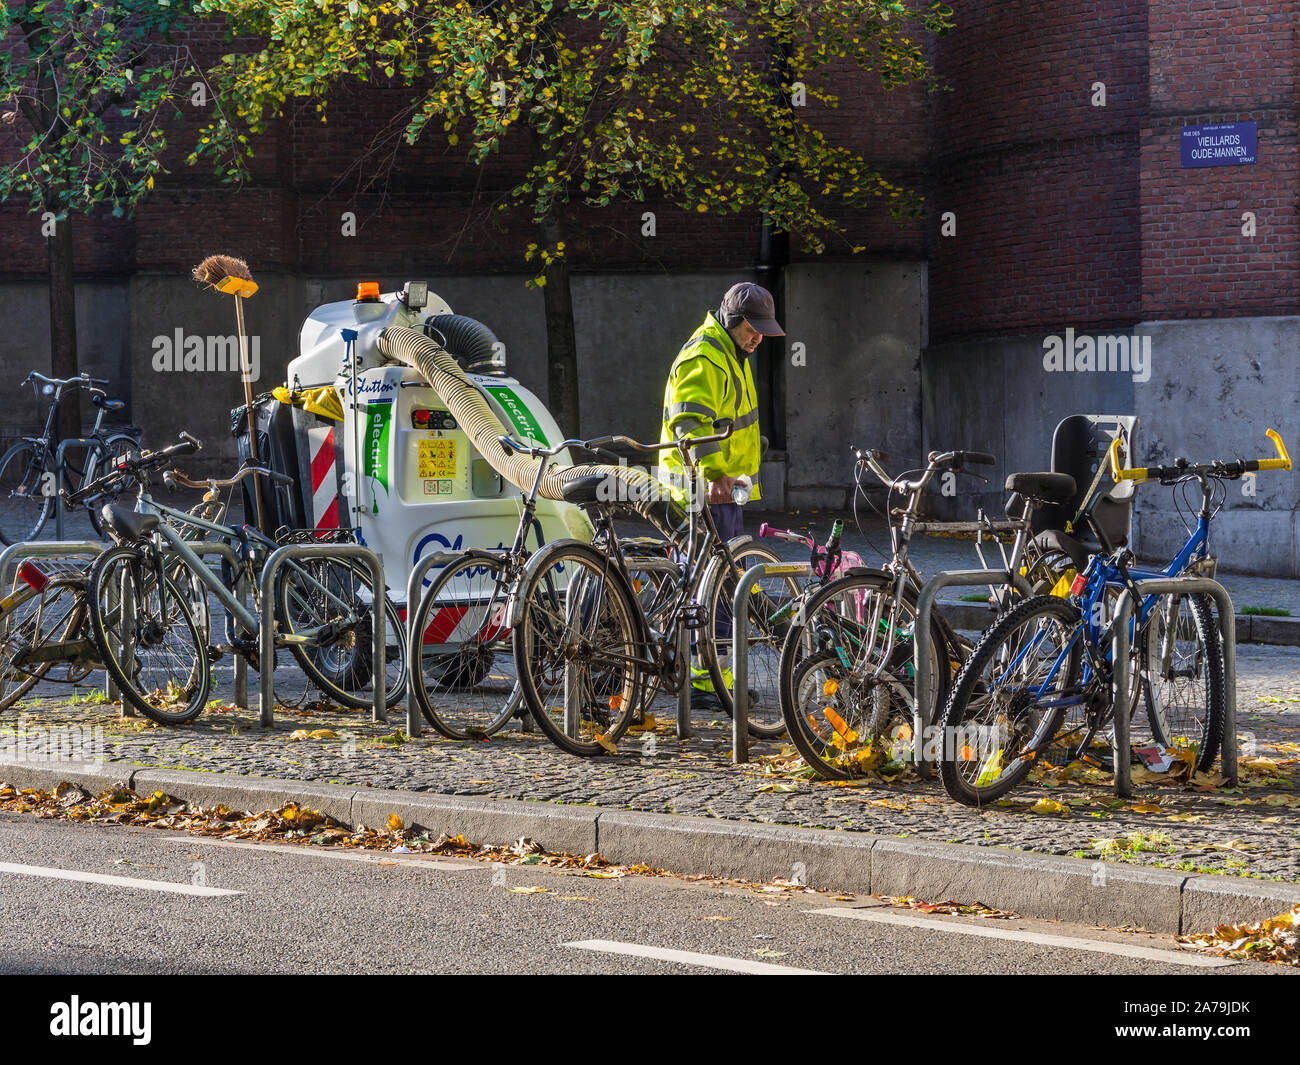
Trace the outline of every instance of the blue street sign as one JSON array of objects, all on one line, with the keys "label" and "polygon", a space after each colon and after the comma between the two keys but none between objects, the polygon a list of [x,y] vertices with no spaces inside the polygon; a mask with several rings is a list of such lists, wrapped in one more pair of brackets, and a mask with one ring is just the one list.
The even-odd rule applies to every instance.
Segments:
[{"label": "blue street sign", "polygon": [[1253,121],[1199,126],[1186,126],[1182,128],[1181,143],[1181,160],[1183,168],[1240,165],[1248,165],[1257,163],[1257,124]]}]

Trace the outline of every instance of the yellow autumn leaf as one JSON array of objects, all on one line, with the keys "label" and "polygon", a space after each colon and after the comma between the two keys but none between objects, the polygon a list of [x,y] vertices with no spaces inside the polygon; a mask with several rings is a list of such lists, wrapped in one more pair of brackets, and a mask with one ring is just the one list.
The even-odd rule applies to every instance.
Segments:
[{"label": "yellow autumn leaf", "polygon": [[1158,802],[1152,802],[1142,801],[1128,808],[1133,812],[1144,814],[1151,814],[1164,812]]},{"label": "yellow autumn leaf", "polygon": [[511,893],[524,894],[549,893],[547,889],[537,886],[529,886],[525,887],[510,887],[506,889]]},{"label": "yellow autumn leaf", "polygon": [[1068,807],[1062,803],[1046,798],[1039,798],[1030,809],[1030,812],[1042,814],[1062,814],[1068,812]]},{"label": "yellow autumn leaf", "polygon": [[390,814],[387,820],[388,827],[390,831],[400,831],[404,826],[403,820],[397,814]]}]

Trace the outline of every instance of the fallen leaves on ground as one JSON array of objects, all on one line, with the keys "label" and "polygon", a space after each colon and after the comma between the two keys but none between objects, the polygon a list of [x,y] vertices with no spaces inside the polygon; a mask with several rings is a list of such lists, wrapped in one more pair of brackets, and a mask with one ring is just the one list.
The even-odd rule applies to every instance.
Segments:
[{"label": "fallen leaves on ground", "polygon": [[1020,915],[1011,911],[998,910],[987,906],[980,902],[962,903],[951,900],[940,903],[931,903],[908,896],[888,896],[875,896],[895,906],[913,909],[921,912],[951,915],[972,916],[990,919],[1019,919]]},{"label": "fallen leaves on ground", "polygon": [[[527,836],[507,845],[474,844],[460,834],[443,834],[432,840],[424,831],[406,826],[396,814],[389,815],[386,828],[376,829],[360,824],[350,829],[324,814],[292,802],[275,810],[253,814],[220,804],[209,807],[188,803],[158,791],[144,797],[125,787],[108,788],[95,797],[78,786],[63,781],[51,791],[16,787],[0,780],[0,810],[90,823],[115,824],[182,830],[220,838],[374,850],[387,852],[465,857],[500,865],[547,866],[567,875],[616,880],[627,876],[664,877],[747,889],[763,896],[770,905],[779,905],[773,898],[788,899],[799,893],[828,895],[830,890],[805,887],[793,880],[776,879],[766,883],[694,873],[677,873],[641,863],[612,864],[598,853],[579,855],[548,851]],[[570,901],[598,901],[588,896],[552,896]],[[550,889],[532,888],[513,893],[542,893]]]},{"label": "fallen leaves on ground", "polygon": [[1258,922],[1219,926],[1210,933],[1182,936],[1177,937],[1177,942],[1200,951],[1236,959],[1260,961],[1300,966],[1300,903],[1280,915]]}]

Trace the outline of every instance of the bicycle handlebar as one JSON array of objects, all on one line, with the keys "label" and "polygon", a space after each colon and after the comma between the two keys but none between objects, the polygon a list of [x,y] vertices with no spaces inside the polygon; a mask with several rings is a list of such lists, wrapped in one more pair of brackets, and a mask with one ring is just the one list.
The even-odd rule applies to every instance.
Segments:
[{"label": "bicycle handlebar", "polygon": [[536,445],[526,446],[504,434],[497,438],[506,454],[513,452],[534,456],[552,456],[569,447],[581,447],[587,450],[598,450],[616,444],[622,444],[647,453],[653,453],[670,448],[694,448],[700,445],[725,440],[734,432],[734,423],[728,419],[714,423],[726,425],[726,429],[721,433],[697,437],[684,437],[676,441],[644,444],[624,435],[612,435],[588,439],[567,439],[547,449]]},{"label": "bicycle handlebar", "polygon": [[1204,464],[1189,464],[1184,458],[1177,458],[1172,466],[1137,467],[1129,469],[1119,468],[1117,455],[1122,440],[1117,436],[1107,451],[1114,481],[1130,480],[1140,484],[1151,479],[1166,482],[1194,476],[1207,476],[1234,479],[1241,477],[1244,473],[1276,469],[1291,470],[1292,464],[1287,449],[1279,434],[1270,427],[1265,433],[1273,444],[1277,454],[1276,458],[1227,462],[1220,460]]},{"label": "bicycle handlebar", "polygon": [[951,466],[954,472],[963,472],[962,467],[967,464],[993,465],[998,460],[992,455],[985,452],[969,450],[956,450],[948,452],[931,452],[928,457],[928,465],[919,481],[908,481],[891,477],[883,467],[880,461],[888,461],[888,456],[880,450],[854,448],[852,450],[857,460],[866,464],[885,485],[903,491],[909,491],[924,487],[935,473],[944,466]]},{"label": "bicycle handlebar", "polygon": [[136,458],[120,457],[111,471],[71,493],[63,493],[68,504],[75,504],[98,494],[134,473],[141,473],[166,463],[176,456],[192,453],[201,449],[202,443],[187,432],[182,432],[180,442],[158,451],[140,453]]},{"label": "bicycle handlebar", "polygon": [[88,373],[83,373],[74,378],[66,379],[60,379],[47,377],[36,371],[31,371],[21,384],[25,385],[33,380],[46,384],[58,386],[65,386],[70,384],[97,385],[108,386],[110,380],[93,378]]},{"label": "bicycle handlebar", "polygon": [[211,489],[232,487],[250,475],[264,476],[276,483],[292,486],[295,482],[291,477],[271,470],[265,467],[250,467],[242,467],[233,477],[225,479],[209,479],[202,481],[191,480],[181,469],[175,469],[165,472],[163,476],[164,484],[170,489],[177,485],[195,489]]}]

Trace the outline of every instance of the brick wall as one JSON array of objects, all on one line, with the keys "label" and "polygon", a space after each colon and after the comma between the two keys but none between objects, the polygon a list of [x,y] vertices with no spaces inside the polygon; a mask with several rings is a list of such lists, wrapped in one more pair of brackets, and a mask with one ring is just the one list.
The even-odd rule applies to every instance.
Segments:
[{"label": "brick wall", "polygon": [[[926,233],[930,259],[931,335],[934,339],[1023,331],[1065,320],[1093,325],[1137,318],[1140,269],[1139,196],[1139,123],[1146,110],[1145,34],[1146,4],[1127,0],[1059,5],[1027,0],[997,2],[954,2],[956,29],[934,47],[934,63],[948,90],[934,98],[930,165],[931,187]],[[945,212],[956,215],[956,236],[940,235]],[[1106,106],[1093,106],[1094,82],[1105,83]]]},{"label": "brick wall", "polygon": [[[1300,7],[1294,0],[1226,3],[1197,0],[1152,0],[1150,6],[1150,112],[1141,127],[1142,314],[1149,319],[1295,314],[1300,312],[1300,251],[1297,203],[1300,169],[1297,151],[1297,29]],[[1180,162],[1180,134],[1182,126],[1256,120],[1258,126],[1258,162],[1253,165],[1182,169]],[[1256,233],[1253,239],[1242,234],[1243,212],[1256,214]]]}]

